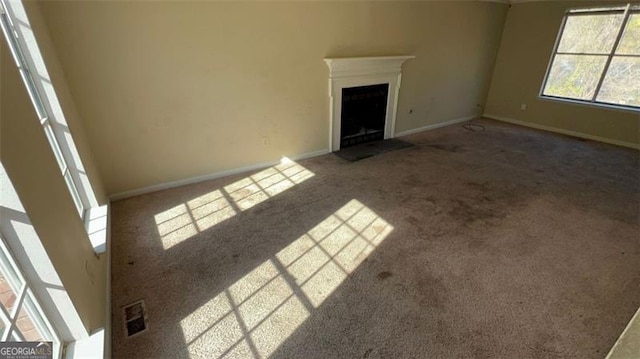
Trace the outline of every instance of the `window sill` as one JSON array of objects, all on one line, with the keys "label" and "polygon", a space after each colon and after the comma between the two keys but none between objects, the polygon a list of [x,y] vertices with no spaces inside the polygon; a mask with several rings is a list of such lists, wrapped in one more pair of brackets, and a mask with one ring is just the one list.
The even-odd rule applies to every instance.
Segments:
[{"label": "window sill", "polygon": [[100,358],[104,358],[105,330],[101,328],[87,338],[70,343],[66,348],[65,352],[64,359],[84,359],[91,358],[95,359]]},{"label": "window sill", "polygon": [[640,113],[640,108],[635,108],[631,107],[600,103],[596,103],[583,101],[550,96],[540,95],[538,98],[545,101],[554,102],[565,103],[582,106],[602,109],[609,110],[613,110],[622,112],[633,113]]},{"label": "window sill", "polygon": [[109,208],[108,204],[101,206],[88,209],[85,215],[85,226],[91,243],[95,253],[100,254],[104,253],[106,249],[107,232],[109,220],[108,221]]}]

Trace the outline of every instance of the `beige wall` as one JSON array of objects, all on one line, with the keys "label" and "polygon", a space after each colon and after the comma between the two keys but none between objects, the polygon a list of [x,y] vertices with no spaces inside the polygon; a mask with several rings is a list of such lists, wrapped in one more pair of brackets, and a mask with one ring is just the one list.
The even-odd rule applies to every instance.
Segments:
[{"label": "beige wall", "polygon": [[28,216],[78,313],[86,329],[90,331],[105,325],[106,277],[106,259],[96,257],[86,232],[61,174],[60,170],[37,117],[4,39],[0,40],[0,101],[2,105],[0,109],[0,159],[19,196]]},{"label": "beige wall", "polygon": [[[595,6],[604,2],[584,1],[580,2],[570,1],[549,1],[514,4],[509,10],[485,112],[487,114],[525,122],[534,125],[551,127],[629,144],[640,144],[640,113],[634,112],[608,109],[539,99],[538,96],[564,13],[567,8],[585,6]],[[522,103],[528,104],[525,111],[519,110]]]},{"label": "beige wall", "polygon": [[42,1],[40,6],[85,128],[108,194],[115,193],[279,159],[282,155],[293,156],[328,148],[329,129],[328,98],[328,70],[322,59],[328,57],[387,55],[414,55],[418,57],[404,64],[396,132],[476,114],[476,104],[483,103],[486,96],[507,8],[504,4],[485,2],[165,2],[73,2]]}]

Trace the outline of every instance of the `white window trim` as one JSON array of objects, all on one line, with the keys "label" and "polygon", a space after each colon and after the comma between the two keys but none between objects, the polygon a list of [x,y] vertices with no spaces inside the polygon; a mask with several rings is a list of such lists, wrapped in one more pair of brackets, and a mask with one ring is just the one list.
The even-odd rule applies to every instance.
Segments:
[{"label": "white window trim", "polygon": [[31,284],[31,289],[60,339],[66,343],[70,343],[87,338],[89,335],[78,313],[31,222],[3,165],[0,162],[0,229],[5,243],[26,282]]},{"label": "white window trim", "polygon": [[[20,0],[0,0],[0,12],[6,12],[12,29],[18,35],[7,34],[4,28],[5,36],[14,40],[23,61],[21,61],[13,54],[20,72],[44,131],[47,136],[53,152],[60,166],[63,178],[68,187],[71,198],[79,213],[96,254],[104,253],[106,249],[107,224],[107,205],[99,206],[96,196],[86,174],[76,146],[71,135],[63,112],[31,27],[24,6]],[[9,46],[13,52],[14,44],[10,43]],[[48,129],[50,129],[53,137],[49,136]],[[25,62],[23,67],[20,62]]]},{"label": "white window trim", "polygon": [[[15,262],[23,265],[25,283],[32,283],[29,288],[20,292],[29,295],[29,305],[37,306],[40,313],[50,321],[51,333],[55,333],[58,340],[57,359],[64,355],[68,359],[92,357],[96,358],[103,357],[110,341],[110,318],[109,304],[106,309],[107,329],[101,329],[93,333],[88,333],[75,307],[61,281],[25,211],[9,178],[0,162],[0,224],[8,249],[13,251]],[[61,167],[63,177],[72,177],[74,186],[78,187],[83,204],[80,216],[83,221],[89,238],[97,254],[107,251],[109,205],[99,206],[75,145],[68,129],[66,120],[32,30],[22,2],[18,0],[0,0],[0,10],[4,10],[15,26],[11,28],[18,35],[14,38],[18,44],[24,59],[25,67],[33,76],[31,82],[25,81],[30,97],[37,96],[39,101],[33,101],[44,132],[48,137],[47,130],[49,125],[64,157],[65,165]],[[0,314],[11,322],[6,312]],[[109,293],[109,278],[106,279]],[[107,267],[110,260],[107,253]],[[20,71],[24,81],[24,71]],[[41,108],[36,107],[39,102]]]},{"label": "white window trim", "polygon": [[624,16],[612,48],[608,54],[597,54],[608,57],[591,100],[585,100],[549,95],[545,95],[544,92],[555,57],[559,53],[558,48],[563,35],[566,23],[569,16],[580,16],[575,14],[571,15],[571,12],[580,9],[570,9],[566,11],[556,38],[553,50],[550,57],[541,88],[539,92],[539,98],[546,100],[576,104],[585,105],[595,107],[621,110],[631,112],[640,112],[640,106],[628,106],[598,101],[596,100],[609,68],[611,62],[614,56],[621,56],[614,54],[621,40],[631,14],[634,13],[640,14],[640,10],[631,3],[627,3],[624,9],[610,10],[603,10],[595,12],[590,12],[586,8],[584,14],[601,13],[618,13],[623,12]]},{"label": "white window trim", "polygon": [[[53,358],[60,358],[62,354],[62,343],[55,329],[51,324],[48,318],[31,288],[30,282],[23,274],[22,270],[15,260],[14,257],[5,241],[4,237],[0,232],[0,250],[7,261],[0,259],[0,269],[8,284],[16,297],[11,313],[7,312],[4,306],[0,305],[0,316],[2,321],[7,325],[0,341],[5,342],[10,340],[15,335],[20,342],[26,340],[17,328],[17,321],[21,310],[24,309],[35,327],[41,335],[48,336],[44,340],[49,340],[53,342]],[[19,282],[23,282],[19,289],[16,287],[17,283],[13,283],[13,280],[7,274],[10,270],[15,273]],[[30,311],[34,310],[40,315],[41,323]],[[31,309],[26,303],[26,297],[30,297]]]},{"label": "white window trim", "polygon": [[545,101],[556,103],[566,104],[584,107],[596,108],[604,110],[612,110],[621,112],[632,113],[636,113],[640,110],[632,107],[615,105],[606,103],[582,101],[580,100],[566,98],[556,97],[541,94],[539,97],[540,100]]}]

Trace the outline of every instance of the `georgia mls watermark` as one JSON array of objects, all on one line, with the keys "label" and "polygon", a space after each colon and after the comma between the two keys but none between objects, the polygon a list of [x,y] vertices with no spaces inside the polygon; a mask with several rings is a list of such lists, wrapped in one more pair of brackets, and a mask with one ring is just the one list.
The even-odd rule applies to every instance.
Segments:
[{"label": "georgia mls watermark", "polygon": [[52,342],[0,342],[0,359],[52,359],[53,355]]}]

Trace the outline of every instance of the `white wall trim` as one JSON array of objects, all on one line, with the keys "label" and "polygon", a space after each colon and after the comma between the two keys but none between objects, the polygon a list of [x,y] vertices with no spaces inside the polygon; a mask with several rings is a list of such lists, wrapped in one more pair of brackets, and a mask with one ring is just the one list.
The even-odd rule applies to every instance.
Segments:
[{"label": "white wall trim", "polygon": [[[115,201],[149,193],[201,182],[255,170],[272,166],[280,163],[280,159],[247,166],[217,172],[176,181],[168,182],[150,186],[109,195],[109,201]],[[295,161],[319,156],[330,153],[329,148],[321,150],[305,153],[299,155],[287,157]]]},{"label": "white wall trim", "polygon": [[483,117],[495,120],[509,123],[521,126],[542,130],[566,135],[610,144],[640,150],[640,144],[638,144],[622,141],[607,138],[564,129],[532,123],[522,121],[490,114],[484,114]]},{"label": "white wall trim", "polygon": [[479,116],[474,115],[466,117],[449,120],[413,129],[402,131],[396,133],[396,137],[404,136],[425,131],[431,130],[452,125],[472,120]]}]

